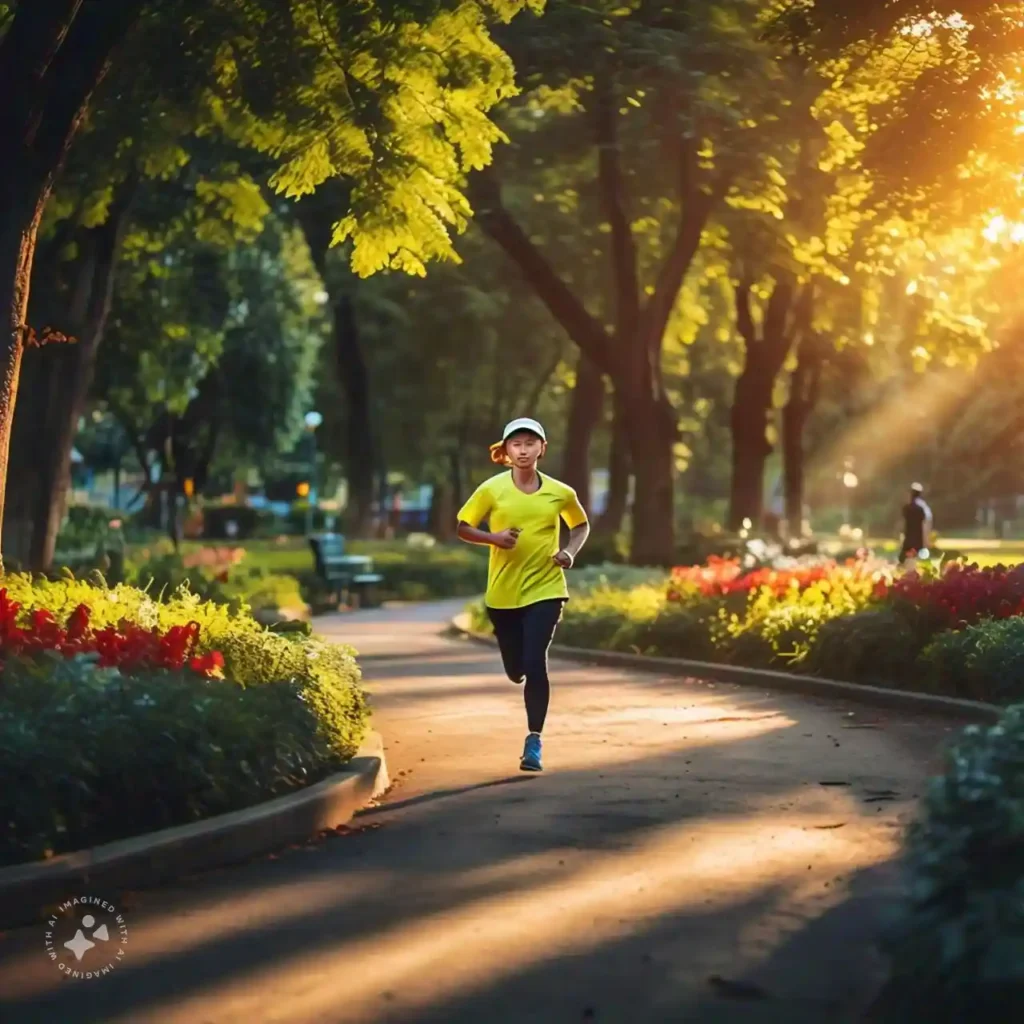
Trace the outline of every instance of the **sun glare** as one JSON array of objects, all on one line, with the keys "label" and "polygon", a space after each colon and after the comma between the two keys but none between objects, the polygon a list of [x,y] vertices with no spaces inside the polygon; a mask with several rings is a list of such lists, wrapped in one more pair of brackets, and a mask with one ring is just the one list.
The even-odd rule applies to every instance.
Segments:
[{"label": "sun glare", "polygon": [[946,16],[942,16],[937,12],[933,11],[926,17],[909,22],[900,30],[902,35],[917,39],[931,38],[941,29],[963,34],[970,32],[974,27],[960,12],[955,12]]},{"label": "sun glare", "polygon": [[987,241],[993,244],[1018,245],[1024,242],[1024,222],[1008,220],[1003,214],[997,214],[990,219],[982,234]]}]

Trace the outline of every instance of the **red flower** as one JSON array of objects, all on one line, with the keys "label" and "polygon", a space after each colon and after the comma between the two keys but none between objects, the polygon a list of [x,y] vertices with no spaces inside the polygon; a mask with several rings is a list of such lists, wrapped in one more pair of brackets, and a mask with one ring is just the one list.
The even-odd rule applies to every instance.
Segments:
[{"label": "red flower", "polygon": [[933,613],[949,628],[962,628],[959,623],[972,624],[983,618],[1006,618],[1024,613],[1024,568],[1009,570],[1001,566],[981,570],[977,565],[953,564],[940,578],[924,579],[916,573],[910,573],[894,583],[888,596],[892,599],[905,601],[923,610]]},{"label": "red flower", "polygon": [[218,651],[212,651],[204,655],[192,658],[189,663],[189,667],[193,671],[208,677],[222,677],[225,663],[222,653]]},{"label": "red flower", "polygon": [[218,676],[224,663],[220,652],[211,652],[197,659],[193,656],[199,641],[200,627],[196,622],[173,627],[163,632],[123,620],[118,626],[93,629],[90,625],[90,610],[84,605],[78,605],[62,627],[48,609],[36,609],[30,614],[26,625],[19,625],[20,604],[11,600],[5,589],[0,589],[0,657],[10,654],[51,650],[70,657],[80,653],[96,653],[102,666],[134,670],[145,669],[192,670],[208,676]]}]

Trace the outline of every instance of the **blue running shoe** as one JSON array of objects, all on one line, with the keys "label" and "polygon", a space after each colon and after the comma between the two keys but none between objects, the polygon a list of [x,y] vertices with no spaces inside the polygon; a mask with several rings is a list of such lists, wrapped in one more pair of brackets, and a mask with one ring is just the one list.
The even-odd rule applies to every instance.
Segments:
[{"label": "blue running shoe", "polygon": [[543,770],[541,760],[541,752],[542,746],[540,734],[530,733],[526,739],[523,754],[520,765],[521,770],[526,771],[539,772]]}]

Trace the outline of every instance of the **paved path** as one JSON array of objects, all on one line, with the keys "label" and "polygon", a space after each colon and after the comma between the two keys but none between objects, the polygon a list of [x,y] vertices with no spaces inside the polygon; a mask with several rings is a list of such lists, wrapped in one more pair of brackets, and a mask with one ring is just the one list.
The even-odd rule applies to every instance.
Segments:
[{"label": "paved path", "polygon": [[[869,996],[879,972],[870,942],[897,880],[891,860],[922,783],[950,729],[941,723],[740,688],[558,664],[542,777],[516,771],[524,731],[520,690],[499,677],[496,653],[470,642],[442,640],[438,630],[451,605],[333,618],[324,629],[361,649],[395,786],[380,806],[361,814],[351,831],[261,861],[124,898],[130,940],[124,964],[103,980],[64,982],[44,954],[41,928],[24,929],[0,939],[0,1017],[5,1023],[230,1024],[253,1022],[356,1024],[649,1024],[668,1022],[794,1024],[850,1019]],[[709,980],[716,976],[759,986],[764,999],[743,1000]]]}]

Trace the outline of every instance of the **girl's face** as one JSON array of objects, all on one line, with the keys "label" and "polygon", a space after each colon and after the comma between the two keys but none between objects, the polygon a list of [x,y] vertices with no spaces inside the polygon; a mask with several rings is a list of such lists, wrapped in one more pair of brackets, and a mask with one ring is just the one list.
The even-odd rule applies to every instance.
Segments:
[{"label": "girl's face", "polygon": [[506,443],[506,452],[513,465],[518,468],[529,468],[535,465],[546,451],[546,443],[538,436],[530,432],[525,431],[512,435]]}]

